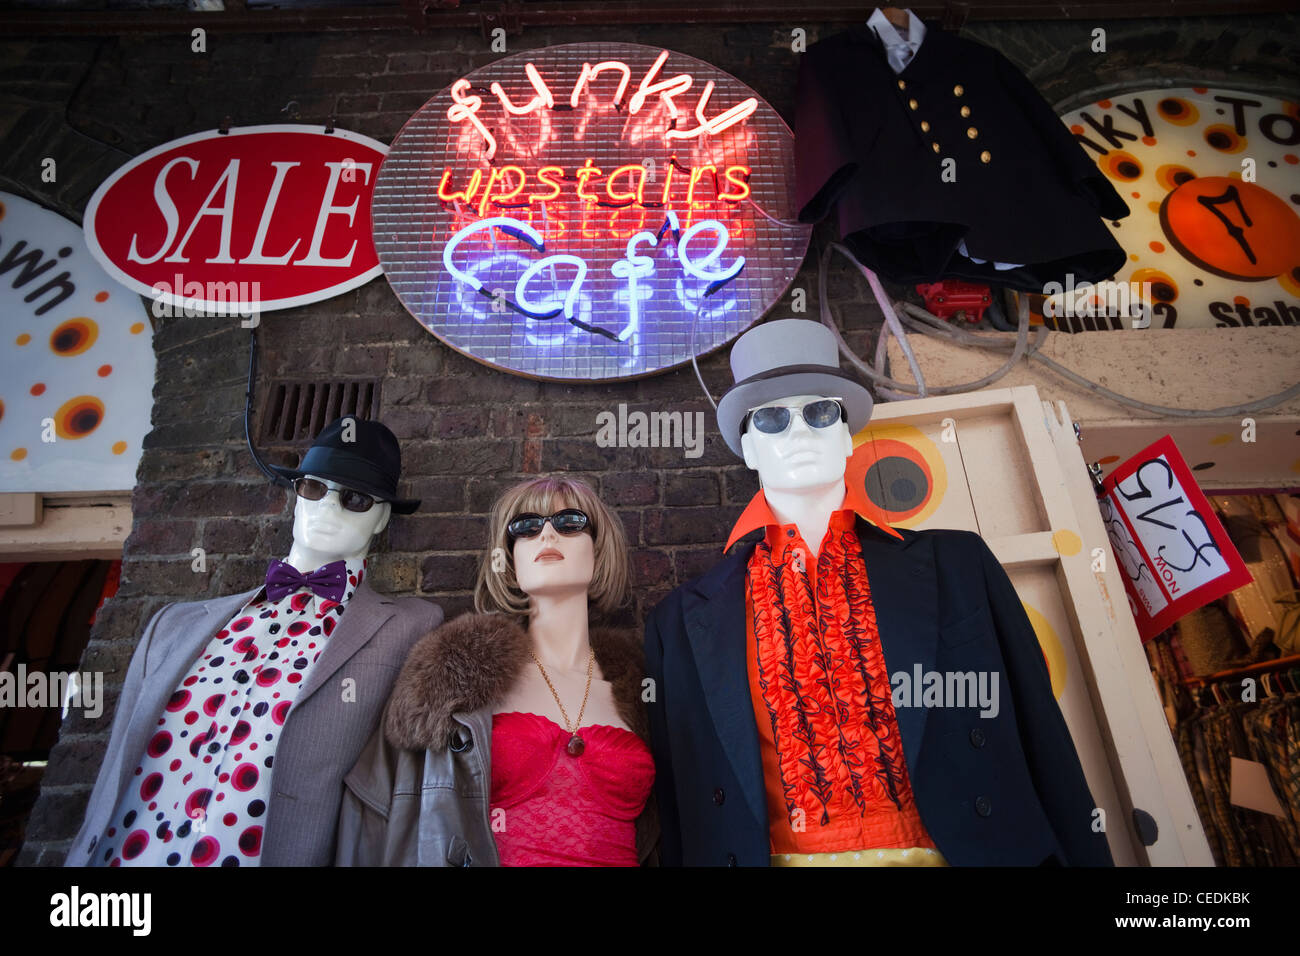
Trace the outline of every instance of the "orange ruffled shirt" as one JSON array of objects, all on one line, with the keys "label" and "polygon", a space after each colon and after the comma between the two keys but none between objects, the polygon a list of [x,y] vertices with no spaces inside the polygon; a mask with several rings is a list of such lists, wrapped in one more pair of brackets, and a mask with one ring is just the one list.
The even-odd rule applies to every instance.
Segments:
[{"label": "orange ruffled shirt", "polygon": [[848,491],[843,509],[833,514],[816,558],[793,525],[780,526],[760,490],[739,520],[728,543],[764,525],[768,531],[749,561],[747,577],[747,648],[748,676],[760,743],[773,854],[811,854],[883,849],[936,847],[921,822],[912,792],[854,518],[857,512],[888,534],[901,538],[869,500]]}]

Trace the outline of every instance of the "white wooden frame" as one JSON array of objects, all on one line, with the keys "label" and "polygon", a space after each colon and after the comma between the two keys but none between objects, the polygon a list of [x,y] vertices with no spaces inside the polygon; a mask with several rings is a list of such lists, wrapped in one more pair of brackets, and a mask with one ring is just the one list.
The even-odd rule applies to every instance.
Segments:
[{"label": "white wooden frame", "polygon": [[[968,478],[977,510],[1004,507],[1028,509],[1036,525],[1050,530],[985,539],[1007,572],[1026,567],[1048,567],[1054,572],[1071,619],[1072,634],[1124,819],[1107,821],[1112,852],[1119,864],[1213,866],[1213,860],[1125,595],[1123,584],[1109,545],[1083,457],[1063,401],[1054,410],[1032,385],[878,404],[871,424],[905,424],[935,430],[944,418],[953,418]],[[1031,474],[1032,501],[997,499],[999,458],[981,447],[982,429],[976,420],[991,417],[1008,419],[1020,437]],[[1149,813],[1158,827],[1158,838],[1152,846],[1143,848],[1131,820],[1134,806]],[[1077,534],[1083,545],[1071,555],[1059,552],[1054,535],[1064,530]],[[1105,570],[1093,572],[1094,550],[1100,548]]]},{"label": "white wooden frame", "polygon": [[[0,494],[0,510],[25,510],[36,513],[37,523],[23,526],[0,526],[0,561],[8,562],[101,559],[116,560],[122,557],[123,547],[132,527],[131,494],[66,494],[54,495]],[[16,500],[36,498],[34,507],[27,501]]]}]

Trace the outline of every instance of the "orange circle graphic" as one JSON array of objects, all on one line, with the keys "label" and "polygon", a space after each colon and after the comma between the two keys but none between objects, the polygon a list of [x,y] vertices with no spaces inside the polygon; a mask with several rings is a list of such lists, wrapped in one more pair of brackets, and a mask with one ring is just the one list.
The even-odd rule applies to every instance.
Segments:
[{"label": "orange circle graphic", "polygon": [[1186,182],[1196,178],[1196,173],[1191,169],[1183,165],[1170,163],[1159,166],[1155,173],[1156,180],[1161,187],[1167,191],[1171,191]]},{"label": "orange circle graphic", "polygon": [[1227,177],[1202,177],[1184,183],[1170,193],[1162,205],[1159,218],[1164,233],[1178,252],[1195,265],[1222,277],[1254,281],[1276,277],[1294,267],[1300,254],[1300,219],[1287,203],[1259,185]]},{"label": "orange circle graphic", "polygon": [[1165,121],[1178,126],[1189,126],[1197,122],[1199,118],[1199,112],[1194,104],[1184,99],[1177,97],[1166,97],[1157,103],[1157,112]]},{"label": "orange circle graphic", "polygon": [[65,321],[55,328],[50,337],[50,349],[60,356],[72,356],[84,353],[93,345],[98,336],[98,325],[88,317],[77,317]]},{"label": "orange circle graphic", "polygon": [[1173,303],[1178,297],[1179,290],[1176,282],[1166,273],[1160,270],[1152,268],[1145,268],[1134,271],[1130,278],[1130,283],[1136,283],[1140,286],[1150,282],[1150,295],[1153,302]]},{"label": "orange circle graphic", "polygon": [[1226,153],[1239,153],[1247,147],[1247,139],[1236,132],[1234,127],[1224,124],[1214,124],[1204,128],[1203,135],[1206,143],[1216,150]]},{"label": "orange circle graphic", "polygon": [[103,420],[105,409],[104,403],[95,396],[83,395],[69,400],[60,407],[54,417],[57,436],[66,439],[76,439],[84,437],[94,431]]},{"label": "orange circle graphic", "polygon": [[1104,157],[1105,171],[1110,178],[1124,182],[1131,182],[1141,178],[1143,171],[1142,163],[1129,152],[1115,150],[1110,152]]}]

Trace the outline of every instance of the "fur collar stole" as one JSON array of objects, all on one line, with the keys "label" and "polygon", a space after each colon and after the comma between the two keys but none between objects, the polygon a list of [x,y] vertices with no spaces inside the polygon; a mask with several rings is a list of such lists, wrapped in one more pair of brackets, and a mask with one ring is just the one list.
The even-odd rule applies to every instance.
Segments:
[{"label": "fur collar stole", "polygon": [[[412,649],[393,688],[385,720],[385,734],[390,743],[405,750],[445,750],[454,726],[452,715],[496,706],[507,694],[531,660],[529,639],[518,618],[500,613],[480,614],[469,613],[445,624],[421,639]],[[604,680],[609,681],[620,717],[633,732],[648,742],[648,723],[641,697],[645,669],[642,642],[634,631],[592,627],[589,638]]]}]

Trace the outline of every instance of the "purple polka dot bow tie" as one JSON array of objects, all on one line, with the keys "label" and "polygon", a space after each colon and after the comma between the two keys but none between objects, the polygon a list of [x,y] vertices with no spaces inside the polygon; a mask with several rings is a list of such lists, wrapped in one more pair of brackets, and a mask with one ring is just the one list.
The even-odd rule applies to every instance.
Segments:
[{"label": "purple polka dot bow tie", "polygon": [[345,594],[348,581],[346,563],[342,560],[329,563],[305,575],[288,563],[273,558],[268,568],[266,579],[266,590],[269,601],[276,601],[302,588],[310,588],[317,596],[341,603]]}]

